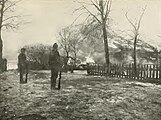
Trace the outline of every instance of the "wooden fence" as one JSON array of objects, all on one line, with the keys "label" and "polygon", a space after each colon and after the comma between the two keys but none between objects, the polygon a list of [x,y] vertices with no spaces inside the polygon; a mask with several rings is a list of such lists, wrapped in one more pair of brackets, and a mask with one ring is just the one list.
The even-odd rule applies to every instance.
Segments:
[{"label": "wooden fence", "polygon": [[[137,72],[135,77],[134,72],[134,65],[132,64],[126,65],[116,64],[112,64],[111,66],[110,64],[110,69],[109,76],[114,77],[125,78],[138,79],[142,80],[147,79],[160,80],[161,78],[161,65],[146,64],[142,65],[137,65]],[[98,75],[103,76],[107,75],[107,67],[105,65],[97,64],[89,64],[88,66],[87,73],[90,75]]]}]

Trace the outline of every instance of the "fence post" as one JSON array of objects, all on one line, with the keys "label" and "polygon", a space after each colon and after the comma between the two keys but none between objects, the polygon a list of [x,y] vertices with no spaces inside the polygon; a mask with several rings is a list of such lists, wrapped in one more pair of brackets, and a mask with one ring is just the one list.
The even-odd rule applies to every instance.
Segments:
[{"label": "fence post", "polygon": [[101,75],[100,72],[100,64],[98,64],[98,72],[97,70],[99,77]]},{"label": "fence post", "polygon": [[129,64],[129,78],[131,78],[132,68],[132,64]]},{"label": "fence post", "polygon": [[144,69],[143,74],[143,81],[146,77],[145,74],[146,76],[146,72],[145,69],[146,71],[146,66],[144,64],[143,67],[143,71]]},{"label": "fence post", "polygon": [[156,78],[158,81],[158,63],[156,66]]},{"label": "fence post", "polygon": [[147,80],[149,77],[149,66],[148,64],[146,70],[147,68]]},{"label": "fence post", "polygon": [[113,74],[111,69],[113,69],[113,65],[111,63],[110,65],[110,70],[109,71],[110,77],[113,77]]},{"label": "fence post", "polygon": [[95,67],[94,69],[94,64],[92,64],[92,75],[94,75],[94,71]]},{"label": "fence post", "polygon": [[159,65],[159,78],[161,82],[161,62]]},{"label": "fence post", "polygon": [[155,71],[156,67],[157,66],[153,65],[153,71],[152,69],[153,73],[152,76],[154,80],[155,78]]},{"label": "fence post", "polygon": [[142,77],[142,65],[138,65],[138,70],[137,75],[137,79],[141,79]]},{"label": "fence post", "polygon": [[115,64],[114,67],[114,77],[117,77],[117,64]]},{"label": "fence post", "polygon": [[87,74],[89,75],[90,74],[89,69],[90,65],[89,67],[89,63],[87,63]]},{"label": "fence post", "polygon": [[151,64],[149,69],[150,71],[150,78],[151,80],[152,72],[152,67]]}]

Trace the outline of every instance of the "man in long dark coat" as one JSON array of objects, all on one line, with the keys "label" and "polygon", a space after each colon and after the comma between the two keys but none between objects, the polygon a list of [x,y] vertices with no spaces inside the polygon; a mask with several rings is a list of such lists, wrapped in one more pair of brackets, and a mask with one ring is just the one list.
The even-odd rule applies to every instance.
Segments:
[{"label": "man in long dark coat", "polygon": [[[25,52],[27,51],[25,50],[27,49],[23,48],[22,47],[21,52],[18,57],[18,69],[20,73],[20,83],[27,83],[27,80],[28,68],[26,57]],[[26,77],[25,75],[25,81],[24,81],[23,77],[25,73]]]},{"label": "man in long dark coat", "polygon": [[58,74],[60,70],[61,63],[60,62],[60,55],[58,51],[58,45],[56,42],[53,46],[53,48],[49,56],[49,60],[48,64],[49,62],[49,67],[51,71],[51,89],[56,89],[56,80],[58,76]]}]

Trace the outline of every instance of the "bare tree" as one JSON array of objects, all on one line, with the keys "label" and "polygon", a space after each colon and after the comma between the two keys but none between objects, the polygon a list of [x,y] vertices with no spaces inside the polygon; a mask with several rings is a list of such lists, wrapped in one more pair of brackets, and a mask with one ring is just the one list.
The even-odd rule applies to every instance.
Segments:
[{"label": "bare tree", "polygon": [[77,58],[77,54],[79,50],[79,48],[78,50],[79,44],[81,41],[80,33],[76,30],[75,31],[76,26],[73,27],[69,26],[71,27],[67,27],[63,29],[59,32],[60,41],[59,42],[61,46],[61,47],[64,51],[66,55],[67,58],[70,58],[75,61]]},{"label": "bare tree", "polygon": [[59,42],[61,46],[61,47],[65,53],[66,54],[66,58],[69,58],[70,57],[71,47],[70,42],[71,36],[71,32],[69,27],[67,27],[63,29],[59,32],[60,41]]},{"label": "bare tree", "polygon": [[[3,28],[10,29],[12,29],[13,30],[18,28],[21,23],[20,22],[16,22],[19,17],[22,17],[19,15],[14,15],[13,12],[15,11],[14,8],[19,1],[20,3],[20,0],[0,0],[0,62],[2,62],[3,52],[3,45],[2,34]],[[0,67],[1,69],[1,64]]]},{"label": "bare tree", "polygon": [[61,46],[61,47],[65,53],[64,66],[65,70],[67,71],[68,68],[67,67],[68,60],[71,59],[72,61],[72,67],[75,66],[78,59],[79,45],[79,44],[81,40],[80,35],[78,31],[76,26],[69,26],[63,29],[59,32],[59,38],[60,36],[59,42]]},{"label": "bare tree", "polygon": [[127,20],[133,28],[132,33],[133,31],[133,41],[134,39],[133,46],[133,50],[134,54],[133,52],[134,56],[133,55],[134,63],[134,74],[136,78],[137,72],[137,67],[136,52],[136,48],[138,40],[140,29],[141,21],[145,12],[146,8],[146,5],[144,9],[143,9],[141,14],[139,18],[135,23],[133,21],[132,23],[132,19],[131,21],[129,17],[128,18],[128,13],[125,14],[125,16]]},{"label": "bare tree", "polygon": [[71,56],[74,61],[74,63],[76,63],[78,56],[77,57],[79,50],[79,39],[77,39],[76,35],[74,35],[75,37],[69,41],[69,43],[71,50]]},{"label": "bare tree", "polygon": [[81,4],[81,8],[80,9],[86,10],[87,14],[88,12],[88,17],[90,16],[94,18],[102,27],[103,39],[104,45],[105,57],[106,63],[108,70],[107,68],[107,73],[109,72],[110,66],[109,51],[108,39],[107,30],[108,22],[109,18],[109,14],[111,10],[111,8],[112,0],[105,0],[107,1],[99,0],[90,0],[91,3],[87,5],[90,5],[95,8],[97,12],[96,14],[89,9],[88,6],[84,5],[87,3],[79,2]]}]

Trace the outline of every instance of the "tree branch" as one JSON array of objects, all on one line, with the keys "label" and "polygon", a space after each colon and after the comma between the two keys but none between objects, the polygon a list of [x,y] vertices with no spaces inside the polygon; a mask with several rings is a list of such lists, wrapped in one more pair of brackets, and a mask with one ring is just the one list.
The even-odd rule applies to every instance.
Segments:
[{"label": "tree branch", "polygon": [[89,12],[84,12],[80,14],[79,15],[75,20],[74,18],[74,20],[71,25],[71,26],[76,22],[79,17],[86,13],[87,13]]},{"label": "tree branch", "polygon": [[97,15],[94,15],[88,8],[87,10],[87,6],[86,8],[81,2],[79,2],[86,11],[92,16],[101,24],[103,23],[95,16]]},{"label": "tree branch", "polygon": [[127,13],[125,14],[126,18],[131,25],[132,25],[136,32],[137,30],[137,28],[136,27],[128,17]]},{"label": "tree branch", "polygon": [[111,10],[111,8],[112,0],[108,0],[107,3],[106,11],[105,16],[105,18],[103,19],[107,20],[107,18]]},{"label": "tree branch", "polygon": [[[9,9],[14,6],[21,1],[23,0],[19,0],[17,1],[16,1],[12,3],[3,10],[3,14],[4,13]],[[5,1],[7,2],[9,0]]]},{"label": "tree branch", "polygon": [[92,6],[93,4],[95,8],[101,13],[102,12],[100,8],[91,0],[90,1],[92,2]]},{"label": "tree branch", "polygon": [[4,22],[11,19],[20,17],[22,16],[16,15],[15,16],[11,16],[7,18],[6,18],[2,21]]},{"label": "tree branch", "polygon": [[144,8],[139,20],[137,28],[137,32],[139,30],[142,18],[145,12],[147,6],[146,4],[145,8]]}]

